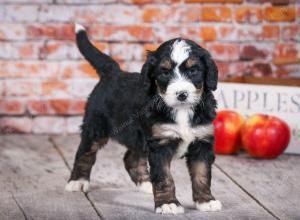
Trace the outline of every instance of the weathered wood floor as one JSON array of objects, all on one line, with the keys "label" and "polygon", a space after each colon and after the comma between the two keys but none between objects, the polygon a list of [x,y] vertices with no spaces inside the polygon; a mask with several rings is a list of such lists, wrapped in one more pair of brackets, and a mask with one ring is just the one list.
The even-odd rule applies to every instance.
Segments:
[{"label": "weathered wood floor", "polygon": [[134,219],[138,220],[147,219],[247,219],[300,219],[300,156],[284,155],[276,160],[268,161],[262,161],[251,159],[245,155],[235,156],[218,156],[213,170],[212,192],[223,204],[223,211],[213,213],[205,213],[193,209],[189,177],[183,160],[178,160],[173,163],[172,167],[177,189],[177,194],[187,213],[176,216],[161,216],[153,213],[153,200],[152,195],[138,192],[126,173],[122,161],[125,150],[120,146],[112,142],[98,153],[97,162],[93,170],[91,180],[92,188],[89,194],[64,192],[64,186],[69,176],[74,156],[79,140],[78,136],[58,136],[54,137],[42,136],[33,136],[12,135],[8,136],[0,136],[0,220],[37,219],[45,220],[50,219],[58,220],[63,219],[73,220],[84,219],[92,220],[97,219]]}]

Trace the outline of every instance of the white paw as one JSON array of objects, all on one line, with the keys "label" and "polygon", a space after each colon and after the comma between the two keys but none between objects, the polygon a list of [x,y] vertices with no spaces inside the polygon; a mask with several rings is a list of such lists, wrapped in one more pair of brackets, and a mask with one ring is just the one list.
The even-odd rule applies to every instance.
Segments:
[{"label": "white paw", "polygon": [[149,193],[153,193],[152,187],[152,183],[148,181],[147,182],[143,182],[139,184],[137,184],[138,190],[142,192]]},{"label": "white paw", "polygon": [[209,202],[199,203],[196,202],[195,204],[196,208],[197,209],[201,211],[207,212],[220,211],[222,208],[222,203],[218,200],[210,200]]},{"label": "white paw", "polygon": [[172,203],[168,204],[164,204],[161,206],[156,208],[155,211],[156,213],[163,214],[163,215],[166,214],[170,214],[174,215],[182,213],[184,213],[184,208],[181,206],[179,205],[178,207],[175,203]]},{"label": "white paw", "polygon": [[72,180],[66,184],[65,189],[65,191],[73,192],[75,191],[79,191],[88,192],[90,187],[90,184],[88,180],[83,179],[79,179],[77,180]]}]

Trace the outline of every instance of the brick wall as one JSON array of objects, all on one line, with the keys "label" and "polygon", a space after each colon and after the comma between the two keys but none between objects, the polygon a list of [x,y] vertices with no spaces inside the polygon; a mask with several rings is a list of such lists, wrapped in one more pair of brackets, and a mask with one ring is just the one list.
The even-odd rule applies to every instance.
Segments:
[{"label": "brick wall", "polygon": [[98,79],[93,69],[83,60],[74,43],[74,37],[73,22],[79,22],[87,27],[90,37],[98,47],[118,60],[125,69],[138,71],[141,67],[147,49],[154,49],[160,43],[171,38],[180,36],[190,38],[210,50],[218,64],[221,79],[232,75],[252,74],[259,77],[263,75],[282,77],[300,76],[299,62],[300,58],[300,0],[183,0],[114,0],[1,0],[0,9],[0,131],[6,133],[12,132],[31,133],[52,133],[56,134],[77,132],[83,112],[86,98]]}]

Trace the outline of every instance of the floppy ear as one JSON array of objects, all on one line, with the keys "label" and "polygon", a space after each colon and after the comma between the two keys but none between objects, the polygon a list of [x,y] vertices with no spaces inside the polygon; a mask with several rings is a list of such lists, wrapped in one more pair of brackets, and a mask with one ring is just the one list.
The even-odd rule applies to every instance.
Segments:
[{"label": "floppy ear", "polygon": [[218,75],[218,71],[216,63],[213,60],[210,54],[208,52],[204,55],[203,59],[205,63],[207,68],[207,72],[205,78],[205,84],[208,89],[213,91],[217,89]]},{"label": "floppy ear", "polygon": [[147,57],[146,61],[142,67],[142,68],[141,72],[143,81],[143,85],[146,91],[147,91],[150,93],[154,92],[155,88],[155,84],[154,80],[153,75],[152,76],[155,67],[156,59],[153,54],[153,53],[149,51]]}]

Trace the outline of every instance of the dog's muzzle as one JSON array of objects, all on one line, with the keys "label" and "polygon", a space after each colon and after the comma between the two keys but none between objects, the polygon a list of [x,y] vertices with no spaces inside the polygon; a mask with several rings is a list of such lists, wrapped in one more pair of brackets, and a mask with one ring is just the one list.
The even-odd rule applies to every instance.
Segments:
[{"label": "dog's muzzle", "polygon": [[178,100],[182,102],[186,100],[188,96],[188,92],[186,91],[181,91],[176,93],[177,97],[177,101]]}]

